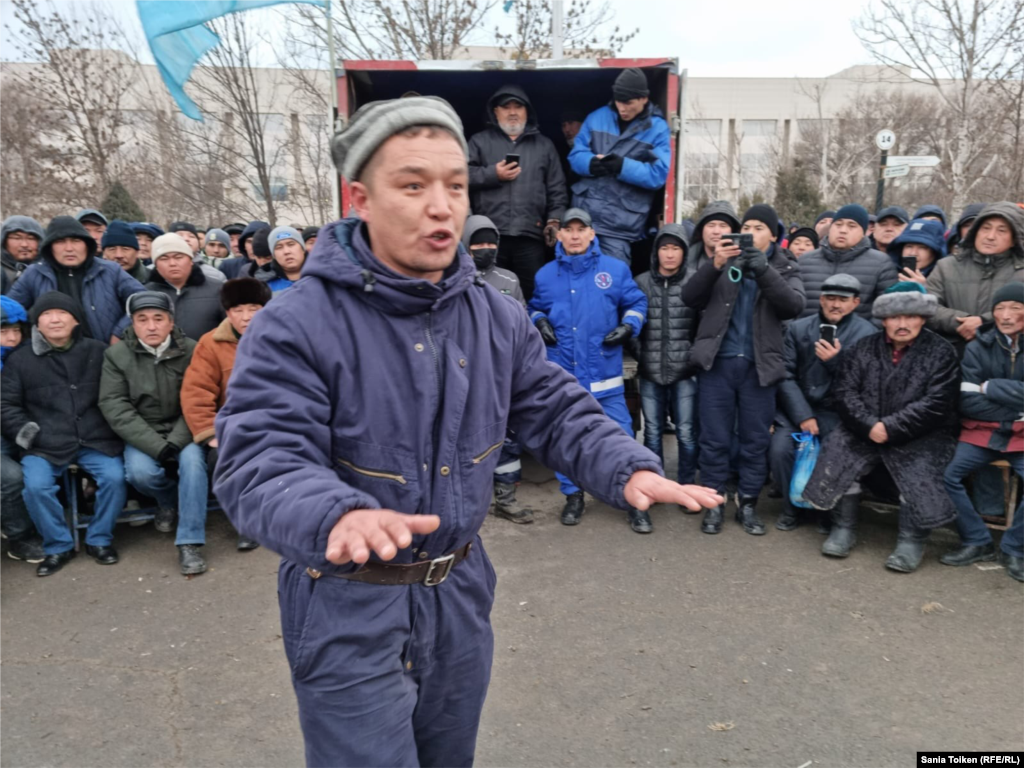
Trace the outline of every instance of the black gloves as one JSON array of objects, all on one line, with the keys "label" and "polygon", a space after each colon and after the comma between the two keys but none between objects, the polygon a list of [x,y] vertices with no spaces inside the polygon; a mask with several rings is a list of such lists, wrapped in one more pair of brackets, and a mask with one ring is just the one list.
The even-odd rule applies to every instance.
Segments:
[{"label": "black gloves", "polygon": [[768,270],[769,266],[768,260],[766,255],[758,249],[752,247],[744,250],[738,258],[738,266],[746,273],[756,279],[762,276]]},{"label": "black gloves", "polygon": [[608,154],[602,160],[602,164],[610,175],[617,176],[621,173],[623,166],[624,158],[615,154]]},{"label": "black gloves", "polygon": [[158,463],[164,471],[165,475],[168,480],[176,481],[179,476],[179,463],[178,459],[179,455],[179,450],[168,443],[161,451],[157,458]]},{"label": "black gloves", "polygon": [[590,175],[594,177],[599,177],[609,175],[610,172],[604,163],[602,158],[593,157],[590,162],[589,169]]},{"label": "black gloves", "polygon": [[632,327],[626,324],[621,324],[608,333],[603,340],[603,343],[612,346],[620,346],[626,343],[632,337],[633,333]]},{"label": "black gloves", "polygon": [[537,320],[535,324],[540,333],[545,344],[549,346],[553,346],[557,344],[557,338],[553,326],[547,318],[542,317]]}]

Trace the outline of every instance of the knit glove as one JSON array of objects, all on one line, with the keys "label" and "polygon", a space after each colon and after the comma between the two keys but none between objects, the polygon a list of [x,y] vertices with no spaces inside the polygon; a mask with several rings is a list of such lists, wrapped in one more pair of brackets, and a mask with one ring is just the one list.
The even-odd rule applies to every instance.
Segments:
[{"label": "knit glove", "polygon": [[31,421],[25,424],[18,432],[15,439],[16,444],[25,451],[30,450],[36,439],[40,431],[40,427],[38,423]]},{"label": "knit glove", "polygon": [[760,277],[766,273],[769,267],[767,256],[757,248],[751,247],[744,250],[739,257],[739,265],[742,270],[756,279]]},{"label": "knit glove", "polygon": [[614,154],[608,154],[602,160],[602,165],[606,168],[609,175],[618,176],[622,171],[624,161],[624,157]]},{"label": "knit glove", "polygon": [[157,458],[157,461],[163,470],[168,480],[176,481],[179,476],[179,450],[172,445],[168,444],[161,451]]},{"label": "knit glove", "polygon": [[610,171],[604,163],[602,158],[595,157],[591,159],[589,166],[589,172],[592,177],[600,177],[609,175]]},{"label": "knit glove", "polygon": [[542,317],[537,320],[535,324],[540,333],[545,344],[549,346],[553,346],[557,344],[557,338],[553,326],[547,318]]},{"label": "knit glove", "polygon": [[626,324],[620,324],[604,337],[603,343],[612,346],[620,346],[626,343],[633,335],[633,330],[631,326]]}]

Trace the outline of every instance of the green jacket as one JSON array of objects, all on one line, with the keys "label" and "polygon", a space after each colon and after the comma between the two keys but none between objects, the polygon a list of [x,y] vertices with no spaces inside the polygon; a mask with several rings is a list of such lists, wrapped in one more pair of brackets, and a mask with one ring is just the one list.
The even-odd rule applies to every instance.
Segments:
[{"label": "green jacket", "polygon": [[180,401],[180,391],[185,372],[190,363],[196,342],[188,338],[176,326],[172,333],[172,343],[159,361],[141,345],[133,328],[127,327],[122,342],[109,347],[105,353],[99,393],[99,406],[105,418],[117,435],[126,443],[154,458],[168,445],[180,450],[192,443],[192,436],[183,417]]}]

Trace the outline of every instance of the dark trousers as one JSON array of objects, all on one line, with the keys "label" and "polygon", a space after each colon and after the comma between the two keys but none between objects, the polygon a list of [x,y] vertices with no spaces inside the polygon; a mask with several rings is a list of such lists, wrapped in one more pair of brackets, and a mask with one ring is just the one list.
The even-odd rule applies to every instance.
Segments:
[{"label": "dark trousers", "polygon": [[711,369],[699,375],[699,395],[701,411],[701,430],[699,434],[701,485],[724,491],[730,472],[730,451],[737,414],[740,426],[739,491],[741,496],[758,497],[767,477],[767,454],[771,438],[770,429],[775,416],[776,386],[763,387],[759,384],[754,361],[741,357],[716,359]]},{"label": "dark trousers", "polygon": [[[980,469],[988,466],[992,461],[1007,460],[1017,475],[1024,477],[1024,453],[1005,453],[967,443],[959,442],[953,458],[944,472],[944,483],[957,511],[956,525],[963,544],[968,545],[983,546],[992,542],[991,534],[967,493],[963,481]],[[1020,557],[1024,556],[1024,500],[1016,509],[1013,524],[1003,535],[1000,548],[1009,555]]]},{"label": "dark trousers", "polygon": [[500,240],[497,261],[499,267],[510,270],[516,275],[519,280],[524,296],[527,301],[531,298],[534,289],[536,272],[545,264],[545,247],[542,240],[523,236],[509,236],[501,235]]}]

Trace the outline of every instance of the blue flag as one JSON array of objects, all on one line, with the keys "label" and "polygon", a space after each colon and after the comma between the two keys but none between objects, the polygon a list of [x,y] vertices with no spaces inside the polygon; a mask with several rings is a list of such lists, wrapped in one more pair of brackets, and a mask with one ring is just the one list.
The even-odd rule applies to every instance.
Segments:
[{"label": "blue flag", "polygon": [[289,2],[300,2],[325,6],[325,0],[137,0],[137,8],[142,26],[159,71],[167,88],[183,113],[192,119],[202,121],[201,111],[183,89],[193,69],[204,54],[220,42],[220,37],[204,25],[208,22],[225,14]]}]

